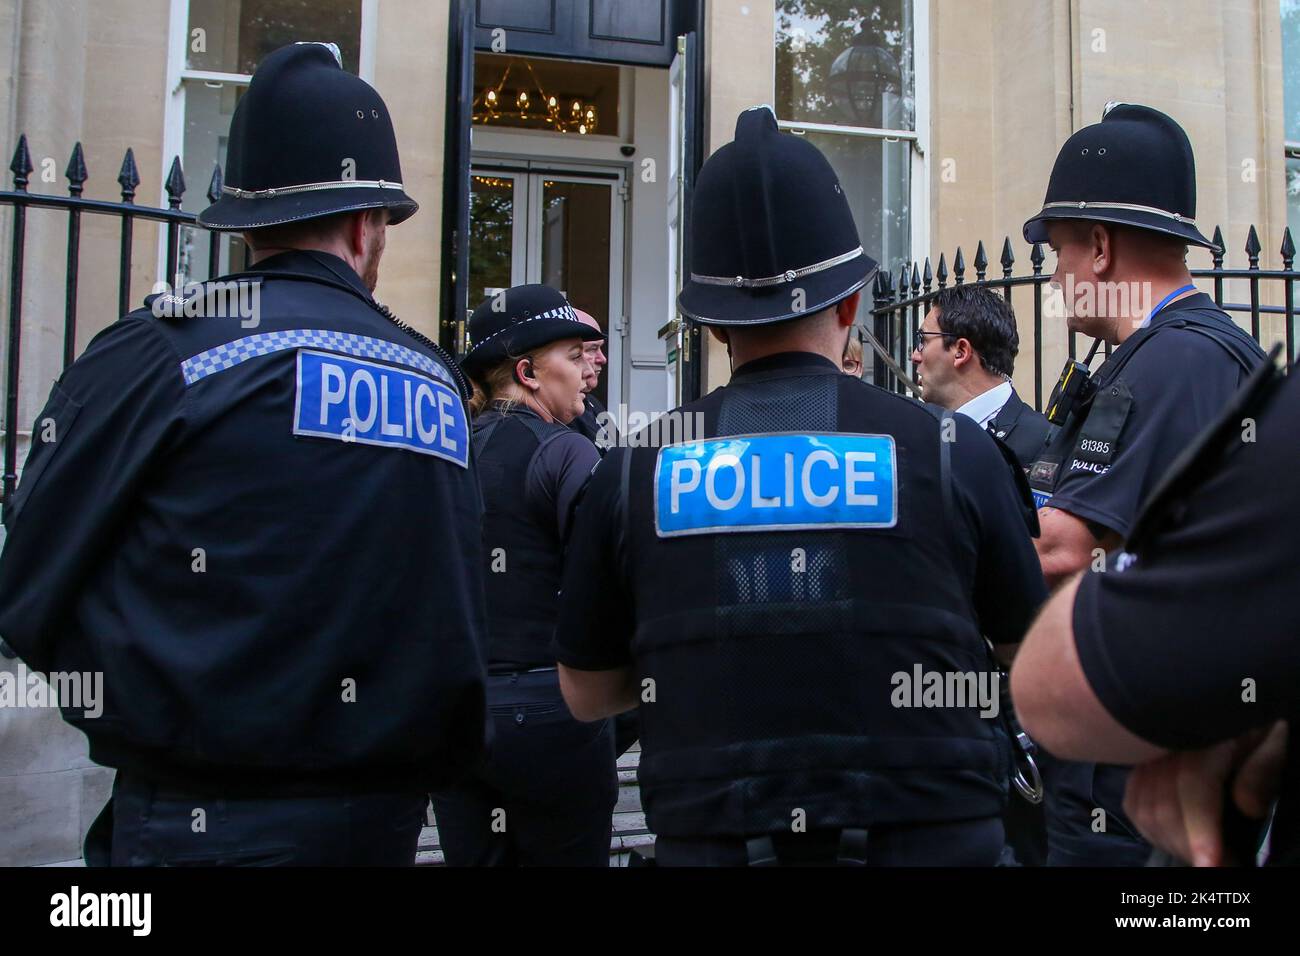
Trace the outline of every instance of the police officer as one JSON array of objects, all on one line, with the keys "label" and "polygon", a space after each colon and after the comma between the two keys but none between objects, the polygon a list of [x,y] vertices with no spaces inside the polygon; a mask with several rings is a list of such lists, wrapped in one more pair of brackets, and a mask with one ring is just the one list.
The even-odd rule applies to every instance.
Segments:
[{"label": "police officer", "polygon": [[601,339],[601,330],[582,324],[562,294],[544,285],[522,285],[490,297],[470,316],[469,329],[474,345],[461,364],[476,382],[474,440],[484,499],[483,535],[488,619],[488,704],[494,731],[492,749],[484,766],[460,785],[433,794],[441,844],[450,865],[609,865],[612,813],[617,795],[613,731],[606,720],[594,725],[576,722],[563,702],[550,643],[555,627],[563,554],[574,507],[600,457],[591,441],[567,427],[584,409],[585,343]]},{"label": "police officer", "polygon": [[[1262,824],[1275,800],[1268,864],[1300,864],[1300,739],[1294,723],[1300,711],[1300,657],[1294,650],[1300,615],[1294,596],[1300,585],[1300,555],[1294,535],[1278,529],[1278,514],[1294,514],[1300,503],[1295,475],[1300,466],[1300,374],[1282,378],[1267,364],[1175,464],[1144,507],[1122,552],[1106,571],[1088,569],[1058,590],[1028,636],[1013,673],[1018,708],[1032,733],[1059,754],[1077,759],[1138,763],[1126,786],[1125,807],[1143,834],[1176,858],[1201,865],[1250,864],[1255,857]],[[1172,640],[1178,665],[1170,666]]]},{"label": "police officer", "polygon": [[306,42],[278,49],[261,63],[233,117],[224,196],[199,217],[211,229],[244,233],[253,266],[184,298],[155,297],[99,334],[56,384],[40,417],[51,440],[35,443],[6,518],[8,537],[0,567],[0,632],[34,669],[103,672],[103,715],[66,715],[89,738],[91,759],[118,770],[111,799],[87,838],[87,861],[117,865],[212,864],[412,864],[431,787],[460,777],[481,755],[485,727],[479,507],[462,378],[447,354],[397,321],[372,298],[387,224],[407,220],[418,206],[404,191],[391,119],[379,94],[339,65],[336,49]]},{"label": "police officer", "polygon": [[589,366],[584,376],[584,406],[582,414],[573,420],[570,427],[592,441],[601,455],[617,440],[617,433],[604,405],[594,394],[599,382],[599,377],[608,361],[603,349],[605,343],[603,331],[593,316],[579,309],[573,309],[580,322],[601,334],[599,338],[584,343],[584,352]]},{"label": "police officer", "polygon": [[[1194,158],[1188,136],[1172,118],[1146,106],[1111,103],[1100,122],[1074,133],[1061,149],[1052,172],[1043,209],[1024,226],[1026,240],[1049,243],[1058,256],[1053,282],[1062,287],[1070,328],[1117,346],[1108,360],[1091,376],[1085,363],[1069,362],[1048,405],[1048,418],[1063,426],[1029,471],[1043,530],[1036,543],[1047,580],[1055,585],[1128,537],[1138,508],[1177,455],[1222,408],[1264,356],[1258,345],[1192,283],[1185,259],[1188,244],[1214,248],[1196,227]],[[1123,771],[1077,763],[1047,768],[1050,861],[1065,865],[1142,865],[1150,852],[1122,813]]]},{"label": "police officer", "polygon": [[984,286],[964,284],[940,290],[915,335],[912,357],[923,399],[967,415],[1011,448],[1021,467],[1027,470],[1037,458],[1054,429],[1043,415],[1028,406],[1019,396],[1011,382],[1019,341],[1014,313],[1004,297]]},{"label": "police officer", "polygon": [[669,414],[699,416],[703,441],[613,449],[599,465],[579,511],[565,575],[556,644],[566,700],[580,719],[595,720],[641,705],[641,791],[660,864],[829,863],[992,865],[1000,855],[1010,753],[1007,739],[989,709],[922,689],[961,676],[990,683],[984,633],[995,645],[1015,645],[1044,592],[1013,479],[993,441],[968,418],[930,410],[843,374],[840,364],[863,287],[877,268],[862,248],[843,190],[824,155],[801,138],[780,132],[769,107],[742,112],[734,138],[703,165],[693,200],[691,273],[678,305],[728,346],[734,367],[730,384]]}]

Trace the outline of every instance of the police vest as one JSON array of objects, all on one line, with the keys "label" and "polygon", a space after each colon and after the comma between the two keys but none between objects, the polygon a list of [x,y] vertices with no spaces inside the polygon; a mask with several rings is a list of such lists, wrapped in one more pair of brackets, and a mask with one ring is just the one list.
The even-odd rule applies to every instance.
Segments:
[{"label": "police vest", "polygon": [[570,431],[565,425],[545,421],[526,411],[502,414],[491,409],[480,416],[475,425],[474,446],[484,497],[483,541],[486,563],[485,587],[487,599],[490,665],[525,668],[555,665],[554,658],[549,649],[558,613],[558,596],[563,560],[562,545],[553,515],[538,513],[526,502],[526,481],[531,461],[544,444]]},{"label": "police vest", "polygon": [[1002,813],[1010,758],[1006,737],[974,707],[914,707],[899,698],[900,683],[929,674],[973,674],[990,668],[971,605],[975,556],[945,519],[941,423],[921,406],[842,374],[830,363],[804,364],[740,373],[729,385],[669,416],[699,422],[705,440],[634,449],[623,458],[626,576],[634,588],[637,620],[633,647],[642,699],[640,785],[650,829],[666,836],[731,836],[904,822],[974,818]]},{"label": "police vest", "polygon": [[1108,468],[1118,451],[1131,400],[1119,379],[1122,371],[1139,349],[1167,329],[1184,329],[1203,335],[1216,343],[1249,374],[1264,360],[1264,353],[1256,342],[1217,309],[1181,309],[1161,316],[1136,332],[1096,371],[1093,395],[1073,411],[1029,469],[1029,480],[1036,506],[1041,508],[1048,504],[1065,471],[1061,466],[1066,457],[1072,454],[1099,472]]}]

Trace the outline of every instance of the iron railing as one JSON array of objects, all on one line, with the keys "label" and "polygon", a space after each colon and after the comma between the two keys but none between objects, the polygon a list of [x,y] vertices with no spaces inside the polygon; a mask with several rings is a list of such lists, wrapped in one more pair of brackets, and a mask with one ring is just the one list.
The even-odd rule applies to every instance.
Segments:
[{"label": "iron railing", "polygon": [[[1295,360],[1295,283],[1300,277],[1294,266],[1296,250],[1289,227],[1284,230],[1280,250],[1282,269],[1260,269],[1261,245],[1254,225],[1250,226],[1244,250],[1249,260],[1246,269],[1224,267],[1224,239],[1217,226],[1212,237],[1218,248],[1212,255],[1212,268],[1190,270],[1194,279],[1212,279],[1214,300],[1226,313],[1250,314],[1250,333],[1262,344],[1261,316],[1284,316],[1283,334],[1288,362]],[[913,336],[938,292],[948,286],[949,272],[945,255],[940,253],[937,269],[933,271],[928,257],[920,268],[915,262],[902,266],[896,275],[883,271],[876,276],[870,329],[900,368],[909,370]],[[1033,406],[1041,412],[1044,400],[1044,383],[1053,384],[1058,368],[1044,370],[1044,295],[1051,276],[1043,273],[1045,254],[1040,243],[1033,244],[1030,254],[1031,274],[1013,276],[1015,260],[1010,237],[1005,238],[1000,252],[1001,277],[987,277],[988,261],[983,241],[978,244],[974,259],[975,283],[1000,290],[1010,304],[1015,288],[1027,287],[1032,297]],[[899,393],[909,388],[877,352],[872,363],[873,381]],[[1224,301],[1226,280],[1243,280],[1249,287],[1248,303]],[[965,283],[967,267],[961,247],[956,249],[951,276],[954,285]],[[1281,305],[1262,303],[1261,290],[1264,282],[1281,282]],[[1069,358],[1077,358],[1078,332],[1067,333]],[[1025,355],[1026,324],[1018,315],[1021,332],[1021,357]],[[1110,354],[1110,343],[1103,343],[1103,356]]]},{"label": "iron railing", "polygon": [[[117,316],[131,311],[130,293],[133,229],[136,219],[166,223],[166,272],[168,282],[177,274],[180,226],[195,224],[196,214],[180,210],[186,186],[179,157],[174,158],[164,185],[168,200],[168,209],[141,205],[134,202],[140,179],[132,149],[127,148],[116,179],[121,189],[121,202],[87,199],[81,194],[89,175],[81,142],[75,145],[64,174],[68,182],[68,196],[37,194],[28,191],[29,176],[34,170],[25,134],[21,136],[9,167],[13,175],[13,190],[0,191],[0,206],[13,206],[8,297],[7,354],[5,387],[3,484],[0,493],[0,508],[8,503],[17,481],[18,410],[27,210],[33,207],[63,210],[67,215],[63,348],[63,368],[75,359],[78,281],[82,213],[120,218],[120,239]],[[206,194],[214,203],[221,195],[221,170],[216,167]],[[219,243],[211,242],[208,259],[209,278],[218,274]]]}]

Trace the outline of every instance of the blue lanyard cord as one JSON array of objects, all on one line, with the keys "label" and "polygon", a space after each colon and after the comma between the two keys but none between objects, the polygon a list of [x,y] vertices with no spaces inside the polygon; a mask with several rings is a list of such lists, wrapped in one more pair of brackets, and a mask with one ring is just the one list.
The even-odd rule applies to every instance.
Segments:
[{"label": "blue lanyard cord", "polygon": [[1195,291],[1196,288],[1194,284],[1188,284],[1175,290],[1162,299],[1149,314],[1145,324],[1149,324],[1164,307],[1174,299],[1190,291]]}]

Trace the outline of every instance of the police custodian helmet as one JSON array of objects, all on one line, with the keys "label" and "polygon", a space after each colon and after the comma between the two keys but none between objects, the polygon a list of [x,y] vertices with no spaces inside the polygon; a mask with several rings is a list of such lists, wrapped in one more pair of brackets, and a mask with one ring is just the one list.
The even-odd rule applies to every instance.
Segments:
[{"label": "police custodian helmet", "polygon": [[334,45],[302,41],[278,49],[261,61],[236,109],[231,125],[222,197],[198,216],[199,224],[213,230],[245,230],[362,209],[389,207],[392,225],[409,218],[419,207],[404,191],[392,120],[381,97],[367,82],[343,70]]},{"label": "police custodian helmet", "polygon": [[1195,245],[1217,249],[1196,227],[1196,191],[1194,158],[1190,141],[1181,126],[1169,116],[1147,106],[1113,102],[1107,105],[1101,122],[1080,129],[1066,141],[1054,163],[1042,211],[1024,224],[1024,238],[1031,243],[1048,242],[1047,223],[1053,220],[1070,219],[1115,223],[1168,234]]},{"label": "police custodian helmet", "polygon": [[760,325],[811,315],[837,303],[865,285],[877,271],[877,263],[864,253],[847,199],[829,162],[815,146],[798,136],[781,132],[769,106],[746,109],[738,118],[734,140],[711,155],[699,172],[692,202],[690,272],[677,301],[683,315],[706,325]]},{"label": "police custodian helmet", "polygon": [[581,322],[565,297],[558,291],[543,284],[525,284],[502,291],[488,298],[476,308],[469,319],[468,330],[472,345],[461,361],[461,366],[468,374],[475,375],[505,359],[522,355],[531,350],[565,338],[580,338],[585,341],[604,339],[604,333]]}]

